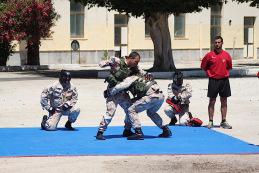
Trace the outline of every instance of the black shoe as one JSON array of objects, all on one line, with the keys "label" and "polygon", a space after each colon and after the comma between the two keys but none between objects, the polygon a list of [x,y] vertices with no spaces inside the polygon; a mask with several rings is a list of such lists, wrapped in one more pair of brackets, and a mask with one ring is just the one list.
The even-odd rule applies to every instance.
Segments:
[{"label": "black shoe", "polygon": [[123,136],[124,137],[128,137],[133,135],[134,133],[129,129],[124,129],[122,137]]},{"label": "black shoe", "polygon": [[135,133],[132,135],[128,137],[127,136],[127,140],[144,140],[144,136],[142,131],[141,128],[137,128],[136,130],[135,128]]},{"label": "black shoe", "polygon": [[45,124],[48,118],[47,114],[46,116],[45,114],[42,119],[41,125],[41,129],[44,130],[45,130]]},{"label": "black shoe", "polygon": [[177,122],[177,118],[175,117],[173,117],[170,122],[169,125],[170,126],[174,126]]},{"label": "black shoe", "polygon": [[76,129],[72,127],[72,123],[69,121],[67,121],[65,125],[66,128],[71,131],[75,130]]},{"label": "black shoe", "polygon": [[163,130],[163,134],[162,132],[158,137],[168,138],[168,137],[172,136],[172,132],[171,131],[168,127],[169,126],[165,126],[161,129]]},{"label": "black shoe", "polygon": [[97,140],[105,140],[104,135],[103,137],[103,132],[102,131],[98,131],[96,137]]}]

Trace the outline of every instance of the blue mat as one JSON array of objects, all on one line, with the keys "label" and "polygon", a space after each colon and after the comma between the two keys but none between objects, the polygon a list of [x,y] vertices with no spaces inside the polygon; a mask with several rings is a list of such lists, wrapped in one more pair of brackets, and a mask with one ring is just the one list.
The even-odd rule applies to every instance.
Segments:
[{"label": "blue mat", "polygon": [[129,141],[121,136],[124,127],[114,127],[110,126],[104,135],[108,140],[102,141],[95,140],[95,136],[97,129],[96,127],[89,127],[77,128],[77,131],[67,131],[64,129],[59,129],[58,131],[50,132],[44,131],[38,128],[0,128],[0,157],[27,156],[61,156],[84,155],[140,155],[173,154],[259,154],[259,147],[245,142],[227,135],[202,127],[190,127],[178,126],[170,127],[173,133],[172,138],[157,138],[157,135],[162,132],[158,127],[148,126],[143,127],[143,131],[145,135],[145,140],[135,141]]}]

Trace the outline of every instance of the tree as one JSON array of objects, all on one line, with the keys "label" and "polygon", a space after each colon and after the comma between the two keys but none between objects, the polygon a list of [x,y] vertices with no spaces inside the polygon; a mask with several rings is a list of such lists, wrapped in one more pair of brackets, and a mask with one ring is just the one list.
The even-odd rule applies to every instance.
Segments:
[{"label": "tree", "polygon": [[1,60],[6,61],[2,65],[6,64],[7,57],[12,53],[13,46],[11,46],[11,42],[15,40],[27,40],[27,65],[40,65],[39,54],[39,47],[41,43],[39,39],[49,37],[52,33],[49,29],[54,26],[54,22],[58,19],[58,15],[53,7],[51,0],[10,0],[1,2],[0,8],[4,9],[0,14],[0,36],[1,48],[3,50],[3,54]]},{"label": "tree", "polygon": [[212,5],[217,4],[222,2],[222,0],[167,0],[74,0],[80,2],[90,8],[94,6],[101,7],[105,7],[109,10],[113,10],[117,11],[121,13],[125,13],[132,16],[137,17],[143,16],[150,28],[150,35],[153,42],[154,48],[154,62],[152,70],[157,71],[166,71],[175,70],[176,68],[174,64],[172,53],[171,39],[169,29],[168,22],[168,18],[170,14],[177,14],[184,13],[197,12],[202,10],[202,8],[207,8]]},{"label": "tree", "polygon": [[19,25],[17,22],[17,20],[20,16],[19,10],[15,12],[14,12],[13,8],[19,9],[20,5],[20,3],[12,4],[6,2],[8,1],[1,1],[0,4],[0,52],[0,66],[5,66],[9,56],[13,53],[13,50],[16,45],[11,43],[14,40],[19,40],[23,38],[24,37],[24,33],[20,32],[18,32]]},{"label": "tree", "polygon": [[249,3],[251,7],[255,7],[259,8],[259,0],[235,0],[242,3]]},{"label": "tree", "polygon": [[53,32],[50,31],[50,27],[54,26],[55,21],[59,18],[59,15],[56,13],[52,3],[51,0],[27,0],[26,4],[26,8],[24,9],[22,14],[21,17],[21,24],[20,28],[22,33],[23,31],[26,35],[27,47],[28,52],[27,53],[27,64],[30,65],[39,65],[40,63],[39,55],[40,39],[49,37]]}]

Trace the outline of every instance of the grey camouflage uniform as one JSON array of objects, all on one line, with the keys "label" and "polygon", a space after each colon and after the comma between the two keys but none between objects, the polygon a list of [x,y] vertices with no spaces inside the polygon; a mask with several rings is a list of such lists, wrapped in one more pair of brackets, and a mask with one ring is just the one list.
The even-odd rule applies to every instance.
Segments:
[{"label": "grey camouflage uniform", "polygon": [[173,96],[179,96],[181,97],[181,101],[180,106],[182,110],[181,112],[176,112],[176,110],[169,105],[166,105],[164,109],[165,114],[169,117],[172,118],[174,118],[176,114],[179,114],[179,124],[184,125],[186,125],[187,124],[189,120],[189,116],[186,114],[184,113],[189,112],[190,97],[191,99],[192,95],[192,89],[189,83],[186,84],[181,86],[180,87],[173,83],[170,83],[168,86],[167,93],[168,91],[168,99],[170,99],[171,100]]},{"label": "grey camouflage uniform", "polygon": [[[41,94],[41,98],[40,102],[43,109],[47,110],[51,109],[49,108],[51,107],[56,109],[56,111],[53,115],[49,114],[49,116],[44,126],[46,130],[56,130],[57,128],[58,122],[59,122],[62,115],[64,115],[68,116],[68,120],[73,124],[76,120],[80,112],[80,109],[75,106],[76,103],[78,99],[78,94],[75,86],[71,83],[69,88],[65,90],[59,82],[56,82],[51,86],[44,89]],[[66,111],[62,111],[62,105],[65,103],[72,107],[72,108]]]},{"label": "grey camouflage uniform", "polygon": [[[120,105],[124,111],[126,115],[124,120],[125,128],[126,129],[128,130],[131,129],[131,125],[128,114],[128,109],[132,103],[131,102],[129,95],[125,92],[120,92],[113,96],[107,97],[106,100],[106,112],[101,121],[98,130],[103,132],[105,131],[112,120],[114,116],[118,105]],[[112,57],[108,60],[105,60],[100,62],[99,65],[101,68],[109,66],[111,69],[111,71],[115,71],[119,69],[120,67],[119,68],[120,59],[116,57]],[[111,88],[107,87],[108,92]]]},{"label": "grey camouflage uniform", "polygon": [[[139,118],[138,113],[142,112],[146,110],[147,114],[156,125],[160,128],[161,128],[165,125],[162,119],[157,112],[162,105],[164,100],[164,96],[158,85],[159,84],[153,84],[148,90],[145,95],[134,102],[129,108],[129,114],[130,120],[134,129],[139,128],[141,128],[141,123]],[[116,85],[111,91],[111,95],[113,95],[119,92],[128,88],[137,80],[141,79],[140,77],[136,76],[131,76],[127,78],[122,82]]]}]

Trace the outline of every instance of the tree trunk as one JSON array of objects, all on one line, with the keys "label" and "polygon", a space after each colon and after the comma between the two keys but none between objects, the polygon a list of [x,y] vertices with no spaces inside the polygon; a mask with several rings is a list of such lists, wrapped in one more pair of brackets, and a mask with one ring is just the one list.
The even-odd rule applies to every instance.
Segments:
[{"label": "tree trunk", "polygon": [[166,13],[154,13],[150,16],[146,17],[146,21],[150,27],[150,35],[154,45],[154,61],[153,66],[151,70],[154,71],[169,71],[176,70],[173,59],[171,44],[171,40],[169,28],[168,23],[168,16],[170,16]]},{"label": "tree trunk", "polygon": [[40,65],[39,54],[39,44],[35,44],[36,43],[32,44],[28,44],[27,47],[28,50],[27,55],[27,65]]},{"label": "tree trunk", "polygon": [[12,47],[10,43],[10,42],[9,42],[4,41],[0,42],[0,66],[6,66],[6,65],[8,58],[12,51]]}]

